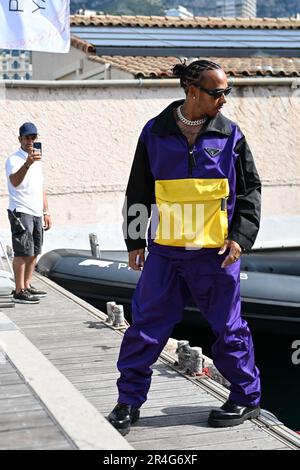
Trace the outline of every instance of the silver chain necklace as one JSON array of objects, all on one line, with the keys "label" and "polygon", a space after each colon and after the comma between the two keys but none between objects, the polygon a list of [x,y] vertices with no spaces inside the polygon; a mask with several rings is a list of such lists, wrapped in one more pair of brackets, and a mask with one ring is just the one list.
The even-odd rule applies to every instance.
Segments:
[{"label": "silver chain necklace", "polygon": [[189,120],[184,117],[181,111],[182,105],[177,108],[177,114],[180,121],[189,126],[197,126],[203,124],[206,120],[207,118],[205,117],[201,119],[195,120]]}]

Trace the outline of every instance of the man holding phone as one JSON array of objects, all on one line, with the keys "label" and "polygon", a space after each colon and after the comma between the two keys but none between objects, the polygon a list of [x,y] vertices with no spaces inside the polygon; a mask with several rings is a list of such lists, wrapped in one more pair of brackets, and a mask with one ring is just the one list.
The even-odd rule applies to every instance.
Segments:
[{"label": "man holding phone", "polygon": [[37,289],[31,285],[32,277],[37,257],[41,253],[43,238],[43,231],[51,228],[52,223],[48,208],[47,199],[43,187],[43,181],[41,143],[37,142],[38,132],[34,123],[26,122],[19,128],[19,141],[21,145],[20,149],[8,158],[6,162],[6,170],[9,198],[8,214],[11,226],[13,250],[14,254],[13,265],[16,287],[13,300],[17,303],[39,303],[40,297],[44,297],[47,293]]}]

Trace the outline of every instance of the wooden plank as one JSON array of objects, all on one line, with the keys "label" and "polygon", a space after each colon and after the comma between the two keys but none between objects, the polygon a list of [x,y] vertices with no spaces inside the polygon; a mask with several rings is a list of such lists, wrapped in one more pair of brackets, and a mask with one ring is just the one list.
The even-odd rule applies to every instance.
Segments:
[{"label": "wooden plank", "polygon": [[39,338],[35,335],[26,335],[30,340],[32,342],[37,345],[44,350],[48,349],[51,350],[63,348],[65,346],[69,348],[76,347],[85,347],[83,346],[91,347],[97,345],[102,348],[115,348],[120,347],[118,343],[112,340],[106,339],[106,341],[101,340],[97,335],[91,334],[86,334],[83,330],[78,334],[76,333],[62,336],[49,333],[43,338]]},{"label": "wooden plank", "polygon": [[[80,377],[91,374],[96,375],[100,373],[104,374],[115,373],[119,375],[119,371],[117,369],[116,364],[107,364],[102,361],[101,363],[94,360],[91,362],[72,361],[70,364],[69,359],[67,361],[55,360],[52,361],[53,364],[68,377],[76,376]],[[187,381],[183,376],[179,375],[176,371],[170,370],[167,376],[163,375],[160,371],[158,371],[154,367],[152,377],[155,382],[159,378],[170,381],[173,380],[179,381],[184,379]]]},{"label": "wooden plank", "polygon": [[15,370],[8,360],[4,363],[0,363],[0,375],[9,373],[14,372],[15,372]]},{"label": "wooden plank", "polygon": [[96,375],[93,371],[85,374],[84,369],[81,374],[78,374],[78,370],[69,372],[66,373],[64,370],[64,375],[74,384],[83,384],[91,382],[92,383],[100,382],[100,378],[103,381],[110,380],[114,380],[116,381],[120,374],[118,371],[110,372],[101,372],[101,369],[99,369],[97,374]]},{"label": "wooden plank", "polygon": [[[25,322],[28,318],[33,319],[34,317],[34,313],[36,312],[38,317],[44,315],[44,318],[47,318],[47,312],[57,313],[57,319],[60,320],[60,313],[66,317],[70,317],[73,321],[77,321],[82,320],[85,316],[89,315],[84,309],[65,298],[61,299],[51,298],[47,304],[43,301],[37,305],[30,305],[30,307],[26,306],[27,305],[18,306],[11,315],[15,317],[19,314],[20,319],[22,315],[22,310],[24,314],[25,312],[24,319]],[[90,317],[88,318],[92,321],[99,321]]]},{"label": "wooden plank", "polygon": [[[36,339],[34,340],[41,342],[41,344],[45,343],[50,342],[50,337],[57,341],[63,340],[67,341],[75,339],[85,339],[85,340],[94,338],[104,342],[104,338],[100,336],[99,330],[93,330],[86,329],[81,325],[75,328],[71,328],[72,324],[70,324],[70,327],[64,327],[60,332],[59,325],[55,325],[49,329],[45,331],[43,324],[41,329],[30,330],[30,332],[22,326],[22,330],[25,332],[26,331],[26,337]],[[118,337],[113,338],[106,338],[109,344],[112,342],[118,342]]]},{"label": "wooden plank", "polygon": [[[43,354],[48,353],[52,355],[52,357],[72,357],[74,352],[77,354],[82,352],[82,353],[86,354],[90,352],[93,353],[97,353],[101,357],[112,357],[114,358],[118,356],[120,347],[119,346],[99,344],[99,340],[98,342],[97,339],[92,341],[83,341],[80,343],[69,345],[67,339],[64,344],[62,343],[56,344],[54,339],[53,343],[53,347],[44,346],[37,341],[35,344]],[[65,352],[65,356],[61,353]],[[34,342],[29,338],[32,343]]]},{"label": "wooden plank", "polygon": [[283,447],[279,447],[275,449],[277,450],[292,450],[291,447],[285,446]]},{"label": "wooden plank", "polygon": [[[79,354],[81,353],[76,354],[75,352],[71,355],[66,355],[64,358],[63,354],[59,355],[53,355],[49,353],[44,352],[43,354],[59,369],[59,364],[68,364],[84,362],[96,363],[103,365],[107,369],[112,368],[117,362],[118,357],[117,354],[114,360],[110,361],[104,356],[102,356],[96,352],[93,355],[90,351],[85,354]],[[56,362],[59,361],[59,363]]]},{"label": "wooden plank", "polygon": [[52,319],[49,316],[49,311],[44,313],[40,319],[35,316],[30,320],[28,317],[25,321],[24,318],[15,318],[11,315],[9,315],[10,319],[15,323],[22,327],[22,329],[30,331],[30,335],[34,333],[30,330],[40,331],[44,328],[48,328],[53,330],[55,327],[60,328],[64,328],[66,332],[70,327],[75,329],[82,325],[86,322],[87,318],[86,316],[81,319],[76,320],[70,315],[70,317],[64,319],[54,315]]},{"label": "wooden plank", "polygon": [[[100,335],[103,330],[112,331],[111,329],[107,329],[105,325],[100,328],[95,328],[90,326],[87,317],[79,321],[71,321],[71,317],[69,321],[64,320],[59,322],[57,317],[53,316],[53,320],[46,322],[41,319],[36,319],[36,323],[33,323],[31,327],[24,323],[24,329],[28,335],[36,335],[42,339],[44,337],[48,334],[52,334],[56,332],[58,336],[62,335],[63,336],[67,335],[70,332],[76,334],[80,329],[87,334],[96,334]],[[23,325],[23,321],[19,322]]]},{"label": "wooden plank", "polygon": [[123,335],[111,328],[104,324],[97,328],[89,326],[88,316],[86,319],[80,322],[72,323],[74,322],[68,322],[64,325],[65,324],[58,323],[55,325],[51,323],[42,325],[43,328],[39,328],[34,325],[30,328],[26,327],[26,334],[34,335],[34,334],[38,335],[41,339],[45,338],[47,334],[53,334],[56,332],[58,336],[66,336],[69,332],[76,334],[81,330],[83,334],[88,335],[97,335],[103,338],[103,333],[111,339],[118,339],[118,337],[121,342]]},{"label": "wooden plank", "polygon": [[78,357],[71,357],[63,358],[65,357],[53,358],[52,357],[51,362],[59,368],[61,364],[62,365],[66,365],[70,366],[73,365],[76,367],[80,367],[80,363],[82,365],[94,364],[93,363],[97,365],[97,363],[104,365],[106,369],[112,368],[112,364],[110,363],[105,362],[105,358],[99,358],[99,355],[88,355],[90,356]]},{"label": "wooden plank", "polygon": [[36,410],[42,410],[42,406],[41,405],[37,400],[37,399],[31,396],[10,398],[1,401],[0,411],[0,415],[1,415],[5,413],[18,412],[29,410],[31,411]]},{"label": "wooden plank", "polygon": [[[35,334],[41,335],[45,334],[49,331],[54,332],[55,326],[57,326],[57,334],[63,334],[69,331],[75,331],[80,328],[86,332],[90,332],[99,333],[104,330],[112,332],[115,331],[110,328],[108,329],[105,322],[92,321],[94,320],[85,312],[78,318],[74,317],[73,312],[69,315],[60,315],[55,312],[47,311],[40,315],[35,315],[30,318],[22,316],[15,320],[23,324],[27,334]],[[31,322],[33,326],[29,326]],[[39,327],[42,323],[42,328]]]},{"label": "wooden plank", "polygon": [[157,387],[153,384],[148,395],[148,400],[151,401],[155,400],[157,398],[165,399],[166,398],[180,397],[182,401],[186,403],[190,403],[190,398],[196,398],[199,400],[204,400],[212,397],[201,389],[196,387],[195,386],[193,390],[191,387],[187,387],[183,382],[183,384],[177,385],[176,388],[163,388]]},{"label": "wooden plank", "polygon": [[[253,430],[249,429],[245,432],[242,428],[238,429],[232,429],[228,428],[217,432],[209,432],[197,433],[197,427],[195,430],[195,434],[184,435],[179,428],[180,433],[176,436],[168,437],[163,440],[159,439],[148,438],[138,442],[135,442],[134,447],[137,449],[150,449],[154,450],[162,448],[162,442],[164,449],[177,449],[178,447],[182,449],[196,447],[200,449],[209,448],[219,449],[223,448],[234,449],[261,449],[262,440],[264,444],[268,443],[269,448],[275,448],[283,444],[275,439],[271,438],[264,432],[256,428]],[[155,433],[150,433],[150,436],[155,436]],[[131,442],[130,437],[128,440]]]},{"label": "wooden plank", "polygon": [[51,359],[81,359],[89,357],[92,358],[97,358],[108,361],[112,362],[116,362],[118,358],[118,353],[117,349],[114,354],[103,354],[95,348],[95,349],[90,348],[86,350],[79,348],[75,348],[68,351],[59,350],[61,351],[43,351],[43,354],[48,357],[51,357]]},{"label": "wooden plank", "polygon": [[200,450],[277,450],[282,444],[282,442],[276,440],[271,438],[263,438],[265,439],[244,440],[224,443],[220,443],[208,445],[204,446],[200,445],[185,447],[185,450],[191,450],[195,449]]},{"label": "wooden plank", "polygon": [[[161,400],[162,406],[166,400],[176,403],[175,402],[177,399],[182,402],[186,403],[191,403],[195,400],[205,400],[212,397],[199,389],[198,391],[196,386],[194,390],[185,388],[184,384],[180,385],[175,388],[165,388],[165,386],[162,388],[152,386],[148,396],[148,401],[154,402],[156,400]],[[83,384],[74,384],[78,390],[82,392],[88,399],[94,396],[108,396],[117,392],[117,388],[116,381],[114,380],[112,381],[103,381],[103,384],[94,386],[94,383]],[[184,395],[184,399],[182,398]]]},{"label": "wooden plank", "polygon": [[[51,359],[51,362],[63,373],[67,375],[74,373],[72,372],[85,374],[92,373],[102,374],[113,372],[119,373],[116,366],[117,361],[114,363],[109,363],[103,358],[98,358],[94,356],[88,358],[86,357],[81,360],[79,358],[55,359]],[[166,374],[164,374],[163,370],[160,370],[154,367],[152,376],[154,381],[183,380],[188,381],[185,377],[178,374],[175,370],[171,369],[170,368]]]},{"label": "wooden plank", "polygon": [[[118,371],[110,372],[107,368],[105,372],[100,370],[97,375],[84,376],[86,375],[78,376],[74,376],[78,378],[74,380],[74,377],[68,377],[72,382],[84,387],[85,383],[89,388],[89,386],[102,388],[103,387],[108,386],[115,383],[120,374]],[[152,383],[150,391],[157,389],[162,389],[182,388],[187,391],[192,391],[197,394],[200,391],[204,393],[203,389],[182,377],[178,376],[177,378],[169,378],[162,376],[153,376]],[[89,378],[93,378],[93,380]]]},{"label": "wooden plank", "polygon": [[[205,413],[207,419],[208,415],[212,408],[217,405],[213,398],[205,403],[201,403],[196,406],[176,406],[171,403],[167,406],[162,407],[160,404],[156,404],[152,403],[147,406],[143,405],[141,412],[141,418],[157,417],[162,418],[162,423],[166,421],[163,420],[168,418],[166,417],[177,415],[187,415],[191,413],[199,414],[199,420],[202,414],[202,420]],[[117,399],[117,393],[116,395],[116,400],[109,401],[102,398],[101,400],[95,398],[90,400],[97,410],[101,413],[106,416],[111,410],[115,406]]]},{"label": "wooden plank", "polygon": [[[78,375],[78,370],[75,371],[77,375],[73,375],[73,371],[66,373],[64,369],[63,371],[68,379],[79,386],[85,386],[85,383],[88,387],[93,383],[92,388],[97,387],[101,388],[106,387],[106,381],[108,386],[115,383],[118,378],[119,378],[120,374],[118,370],[112,370],[112,368],[100,368],[96,369],[91,369],[91,373],[85,375],[83,370],[81,375]],[[181,376],[173,377],[166,377],[162,375],[153,375],[151,385],[150,391],[157,389],[170,389],[180,387],[184,388],[186,391],[190,390],[196,392],[208,393],[199,385],[199,386]],[[95,374],[96,370],[98,374]],[[58,367],[59,371],[60,367]]]},{"label": "wooden plank", "polygon": [[[116,380],[120,374],[118,370],[116,369],[112,371],[113,368],[106,369],[99,367],[96,369],[94,366],[92,369],[82,368],[82,372],[80,369],[67,369],[67,372],[63,365],[59,369],[64,371],[64,375],[70,379],[73,383],[83,383],[96,381],[103,382],[103,380]],[[200,387],[198,387],[188,380],[183,377],[179,375],[172,377],[167,377],[159,375],[153,374],[152,379],[152,387],[155,385],[159,386],[162,388],[167,387],[176,387],[177,385],[184,384],[188,387],[195,389],[195,387],[203,389]]]},{"label": "wooden plank", "polygon": [[[182,418],[176,416],[177,420],[173,420],[174,424],[172,427],[169,421],[163,426],[153,427],[151,424],[151,419],[146,419],[140,420],[138,424],[132,427],[130,434],[130,443],[135,447],[136,443],[144,441],[147,436],[147,441],[156,440],[162,440],[175,439],[179,440],[182,436],[186,437],[190,436],[192,440],[194,436],[197,436],[197,441],[200,442],[203,434],[220,434],[224,432],[224,428],[215,428],[209,427],[205,419],[196,420],[191,413],[186,419],[190,418],[189,423],[182,422]],[[251,421],[248,421],[239,426],[240,430],[248,433],[249,431],[256,432],[257,428]],[[149,433],[149,429],[156,431]],[[145,422],[149,422],[148,426]]]},{"label": "wooden plank", "polygon": [[10,373],[2,374],[0,376],[0,387],[4,385],[11,385],[23,383],[22,379],[18,376],[16,372],[8,372]]},{"label": "wooden plank", "polygon": [[77,450],[76,448],[67,442],[57,442],[52,444],[42,443],[44,444],[40,447],[38,446],[33,449],[32,448],[31,446],[21,448],[18,450],[69,450],[67,451]]},{"label": "wooden plank", "polygon": [[[174,395],[172,398],[168,397],[162,397],[156,396],[151,399],[147,400],[147,408],[153,408],[159,406],[163,409],[164,408],[177,407],[182,405],[183,407],[188,408],[192,406],[194,409],[197,404],[201,409],[201,405],[199,406],[199,402],[204,403],[217,403],[213,406],[219,406],[219,401],[213,398],[209,395],[205,396],[195,395],[191,395],[186,399],[181,396]],[[102,400],[109,404],[113,405],[115,398],[118,394],[117,389],[112,389],[104,394],[100,391],[84,392],[83,395],[94,402],[96,401],[99,402]]]},{"label": "wooden plank", "polygon": [[102,374],[104,375],[111,372],[120,375],[116,367],[111,365],[107,366],[104,362],[95,361],[89,362],[82,362],[73,363],[69,364],[69,362],[63,362],[59,361],[59,364],[56,364],[56,361],[51,361],[67,378],[71,377],[74,375],[79,376],[77,375],[84,376],[93,375],[98,374],[96,375]]},{"label": "wooden plank", "polygon": [[[62,348],[58,350],[44,350],[39,348],[43,354],[49,357],[54,360],[59,359],[67,359],[71,358],[76,359],[85,359],[86,357],[90,357],[94,359],[97,358],[101,360],[105,360],[109,364],[114,364],[117,362],[119,354],[119,348],[115,349],[113,353],[103,351],[97,346],[92,347],[80,348],[82,347],[66,349]],[[37,347],[39,345],[34,345]]]},{"label": "wooden plank", "polygon": [[39,319],[33,316],[32,320],[25,318],[27,320],[15,318],[10,317],[13,322],[21,326],[23,330],[27,333],[27,329],[32,335],[34,331],[39,332],[43,330],[43,328],[48,328],[53,330],[55,327],[65,329],[63,330],[67,331],[71,328],[75,330],[81,325],[83,325],[86,321],[86,317],[81,320],[74,321],[71,316],[65,319],[55,316],[54,315],[52,320],[47,312],[44,316]]},{"label": "wooden plank", "polygon": [[73,323],[80,322],[84,321],[87,317],[93,321],[97,321],[89,316],[89,314],[83,309],[72,308],[70,309],[67,302],[62,304],[62,308],[60,312],[57,312],[57,308],[51,305],[44,306],[41,302],[38,307],[38,310],[32,310],[32,304],[28,307],[25,305],[17,305],[13,311],[9,313],[10,318],[13,318],[17,321],[21,321],[25,324],[32,322],[33,325],[37,324],[41,321],[47,322],[48,318],[52,323],[53,319],[59,323],[66,321],[67,322],[72,321]]},{"label": "wooden plank", "polygon": [[[6,413],[2,415],[0,413],[0,432],[21,429],[26,428],[37,427],[41,427],[46,425],[53,424],[52,420],[44,410],[34,410],[32,411]],[[1,443],[1,436],[0,441]]]},{"label": "wooden plank", "polygon": [[9,385],[4,385],[0,386],[0,402],[6,398],[23,397],[30,395],[31,395],[31,391],[29,390],[28,386],[23,383],[19,384]]},{"label": "wooden plank", "polygon": [[68,442],[62,433],[55,428],[54,424],[49,426],[42,427],[31,429],[25,429],[9,431],[1,434],[0,447],[1,450],[14,450],[26,448],[27,449],[44,449],[45,446],[55,449],[57,445],[64,445]]},{"label": "wooden plank", "polygon": [[[193,415],[198,419],[198,423],[206,424],[210,410],[214,403],[207,403],[207,406],[202,405],[198,407],[198,409],[193,408],[193,411],[188,407],[184,410],[181,408],[172,407],[171,405],[167,408],[162,409],[162,408],[158,406],[154,407],[147,407],[143,406],[141,413],[141,417],[139,421],[136,426],[143,427],[143,419],[150,420],[153,424],[153,428],[151,423],[148,429],[156,429],[156,427],[164,427],[175,420],[180,426],[180,423],[185,424],[186,420],[190,421],[190,416]],[[96,403],[94,405],[100,413],[101,413],[105,416],[107,416],[113,407],[112,405],[103,403],[98,405],[98,407]]]},{"label": "wooden plank", "polygon": [[[115,364],[107,364],[104,360],[94,359],[89,362],[83,362],[77,361],[77,365],[73,362],[70,364],[68,360],[61,362],[60,360],[58,365],[55,361],[51,361],[54,366],[64,374],[67,372],[72,374],[74,372],[79,373],[77,372],[84,373],[85,370],[87,374],[91,373],[93,374],[97,373],[98,374],[105,374],[111,372],[118,373],[118,371]],[[78,366],[75,370],[73,366]]]},{"label": "wooden plank", "polygon": [[[162,414],[158,415],[150,414],[148,417],[144,411],[146,409],[144,405],[141,411],[141,417],[137,424],[133,425],[129,438],[135,441],[137,435],[143,439],[143,429],[147,435],[150,429],[156,432],[160,432],[161,429],[165,429],[166,434],[172,434],[174,428],[175,435],[180,433],[181,426],[192,425],[208,427],[207,422],[208,413],[211,408],[210,405],[205,408],[201,406],[196,410],[192,412],[184,412],[186,413],[179,412],[175,414]],[[212,433],[214,428],[210,428]],[[180,429],[177,429],[179,425]],[[199,409],[203,410],[199,411]]]},{"label": "wooden plank", "polygon": [[108,335],[106,338],[105,332],[100,334],[94,330],[86,332],[85,330],[79,329],[72,332],[68,332],[68,334],[55,334],[51,332],[48,332],[47,335],[38,337],[36,334],[32,333],[30,335],[26,333],[27,337],[32,337],[42,345],[45,347],[49,343],[51,348],[50,338],[54,340],[57,343],[65,341],[72,342],[76,341],[77,345],[81,342],[88,343],[88,340],[98,340],[99,344],[102,346],[113,344],[117,347],[118,343],[120,346],[121,342],[118,336],[110,338]]},{"label": "wooden plank", "polygon": [[89,347],[96,346],[105,350],[115,349],[120,348],[119,342],[110,341],[109,339],[100,338],[96,335],[93,336],[89,335],[83,335],[82,332],[80,334],[67,336],[56,338],[47,336],[47,340],[42,340],[38,339],[34,336],[25,335],[32,341],[39,345],[39,349],[47,350],[67,348],[84,347]]},{"label": "wooden plank", "polygon": [[66,358],[79,355],[77,354],[83,352],[85,356],[89,353],[92,355],[96,354],[100,357],[104,357],[108,359],[114,360],[119,354],[120,346],[108,343],[109,344],[101,344],[97,339],[93,339],[89,340],[85,338],[81,338],[81,342],[70,344],[67,338],[64,342],[57,343],[54,338],[51,347],[49,347],[50,342],[45,345],[32,339],[33,338],[28,338],[37,348],[44,353],[50,354],[54,358]]}]

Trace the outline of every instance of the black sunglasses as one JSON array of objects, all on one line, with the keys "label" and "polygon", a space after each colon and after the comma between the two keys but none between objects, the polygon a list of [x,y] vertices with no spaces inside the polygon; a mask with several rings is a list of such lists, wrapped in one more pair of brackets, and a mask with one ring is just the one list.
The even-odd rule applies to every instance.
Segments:
[{"label": "black sunglasses", "polygon": [[224,89],[215,89],[211,90],[204,88],[200,86],[197,86],[197,88],[203,91],[209,95],[216,99],[220,98],[223,94],[226,96],[230,94],[232,90],[232,87],[228,87]]}]

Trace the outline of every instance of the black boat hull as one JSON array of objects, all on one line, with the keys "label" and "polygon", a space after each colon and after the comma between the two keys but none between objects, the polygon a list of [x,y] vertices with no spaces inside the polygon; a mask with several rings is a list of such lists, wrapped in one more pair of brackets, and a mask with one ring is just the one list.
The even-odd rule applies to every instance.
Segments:
[{"label": "black boat hull", "polygon": [[[52,251],[42,256],[37,266],[37,270],[74,294],[103,310],[107,301],[113,300],[124,305],[125,313],[130,316],[132,294],[141,273],[129,269],[127,263],[128,253],[119,251],[102,251],[100,260],[93,258],[88,250],[71,250],[63,249]],[[242,314],[252,328],[261,331],[285,334],[300,334],[300,276],[284,274],[270,274],[269,268],[286,271],[290,260],[278,254],[279,264],[275,262],[273,257],[263,253],[243,256],[241,279]],[[191,299],[183,313],[183,323],[194,326],[207,324]]]}]

